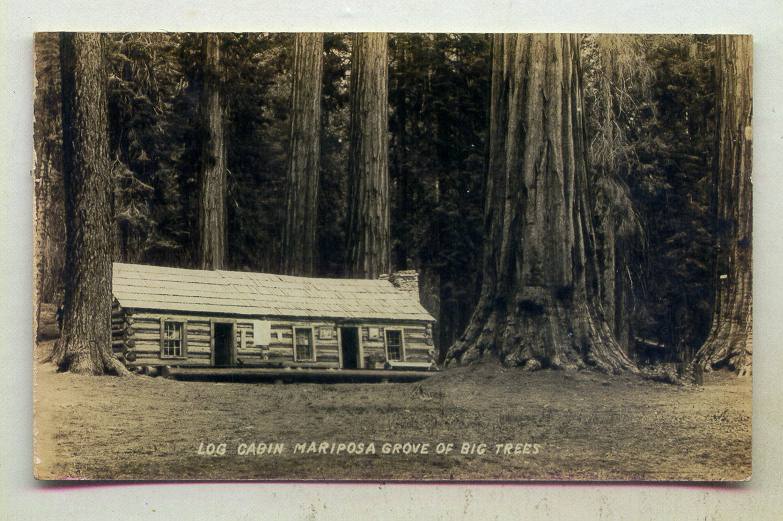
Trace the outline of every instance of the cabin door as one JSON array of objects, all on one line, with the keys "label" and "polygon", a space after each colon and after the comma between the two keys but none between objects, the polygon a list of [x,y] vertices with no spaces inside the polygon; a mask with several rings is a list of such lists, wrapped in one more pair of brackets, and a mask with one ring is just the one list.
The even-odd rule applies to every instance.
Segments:
[{"label": "cabin door", "polygon": [[229,323],[213,323],[213,330],[214,366],[231,366],[235,365],[234,354],[234,343],[233,324]]},{"label": "cabin door", "polygon": [[359,361],[359,344],[358,327],[340,327],[340,334],[341,344],[340,346],[342,358],[342,367],[346,369],[356,369],[360,366]]}]

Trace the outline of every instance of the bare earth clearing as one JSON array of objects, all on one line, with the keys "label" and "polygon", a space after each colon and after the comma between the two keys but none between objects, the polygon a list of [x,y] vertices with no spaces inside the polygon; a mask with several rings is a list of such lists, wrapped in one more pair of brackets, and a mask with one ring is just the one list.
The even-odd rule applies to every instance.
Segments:
[{"label": "bare earth clearing", "polygon": [[[578,479],[583,480],[742,480],[751,475],[751,381],[722,374],[707,375],[704,387],[678,386],[641,380],[635,377],[610,377],[598,374],[543,371],[528,373],[488,365],[450,370],[414,384],[292,384],[286,385],[183,382],[140,376],[126,378],[82,376],[56,373],[51,365],[35,362],[35,384],[37,477],[59,479],[241,479],[520,480]],[[376,455],[293,454],[295,442],[375,442]],[[383,443],[430,443],[430,455],[383,455]],[[284,453],[277,455],[237,455],[239,444],[285,442]],[[540,443],[539,454],[495,455],[495,443]],[[198,455],[199,443],[226,443],[225,456]],[[462,455],[458,452],[463,442],[488,444],[486,454]],[[454,453],[435,455],[437,443],[455,443]]]}]

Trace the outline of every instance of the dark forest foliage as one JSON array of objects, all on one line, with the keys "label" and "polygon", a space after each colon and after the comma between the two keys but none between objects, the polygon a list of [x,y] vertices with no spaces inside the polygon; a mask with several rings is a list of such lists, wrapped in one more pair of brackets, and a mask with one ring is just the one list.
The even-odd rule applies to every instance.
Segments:
[{"label": "dark forest foliage", "polygon": [[[633,352],[636,337],[663,344],[688,359],[704,339],[709,329],[713,295],[713,191],[711,164],[714,143],[713,98],[713,43],[709,37],[669,36],[588,37],[581,43],[592,201],[599,238],[614,237],[614,329],[627,349]],[[442,354],[460,336],[472,313],[478,294],[483,237],[490,84],[490,37],[476,34],[392,34],[389,38],[389,166],[391,205],[391,252],[393,269],[418,269],[422,276],[422,301],[437,318],[436,342]],[[109,140],[114,182],[115,260],[194,268],[197,180],[203,131],[198,114],[202,60],[198,34],[131,33],[108,36]],[[228,175],[227,269],[273,272],[278,269],[285,210],[285,188],[291,85],[292,34],[225,34],[221,36]],[[343,276],[345,260],[351,38],[345,33],[324,36],[317,274],[325,276]],[[62,299],[62,172],[57,35],[39,34],[36,43],[36,175],[41,181],[44,206],[41,291],[44,302]]]},{"label": "dark forest foliage", "polygon": [[[714,43],[709,36],[600,36],[587,37],[584,46],[584,60],[591,166],[597,219],[609,215],[619,238],[618,281],[630,294],[628,299],[618,295],[616,305],[628,313],[630,345],[638,337],[668,346],[672,356],[690,357],[703,341],[709,328],[713,295],[713,248],[715,244],[712,201],[714,186],[711,160],[714,146]],[[607,118],[606,90],[610,99],[611,116]]]}]

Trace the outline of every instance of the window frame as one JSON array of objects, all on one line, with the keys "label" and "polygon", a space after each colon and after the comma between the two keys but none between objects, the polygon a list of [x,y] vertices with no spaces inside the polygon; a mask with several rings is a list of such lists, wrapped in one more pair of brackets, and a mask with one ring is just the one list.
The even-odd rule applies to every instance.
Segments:
[{"label": "window frame", "polygon": [[[174,317],[161,317],[160,322],[160,359],[170,359],[179,360],[187,358],[187,321],[188,320]],[[180,349],[180,354],[178,355],[165,354],[165,343],[166,339],[165,332],[166,323],[172,323],[179,324],[181,328]]]},{"label": "window frame", "polygon": [[[384,328],[383,334],[386,358],[387,361],[396,362],[404,362],[406,359],[405,347],[404,332],[404,328],[398,328],[394,327],[390,328],[386,327],[388,328]],[[389,348],[388,333],[390,332],[395,332],[399,333],[400,343],[400,359],[392,360],[389,356]]]},{"label": "window frame", "polygon": [[[316,336],[313,326],[292,326],[292,339],[293,357],[295,362],[317,362]],[[312,352],[311,358],[307,359],[300,359],[297,354],[297,330],[308,330],[310,333],[311,348]]]}]

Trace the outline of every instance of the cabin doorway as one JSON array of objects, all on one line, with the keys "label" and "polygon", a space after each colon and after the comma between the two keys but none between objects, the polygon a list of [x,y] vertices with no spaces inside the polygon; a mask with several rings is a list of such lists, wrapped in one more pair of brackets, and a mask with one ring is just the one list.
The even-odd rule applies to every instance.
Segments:
[{"label": "cabin doorway", "polygon": [[232,366],[235,364],[234,357],[234,345],[233,324],[229,323],[213,323],[214,366]]},{"label": "cabin doorway", "polygon": [[359,360],[359,344],[358,327],[341,327],[340,331],[342,363],[342,367],[346,369],[356,369],[360,367]]}]

